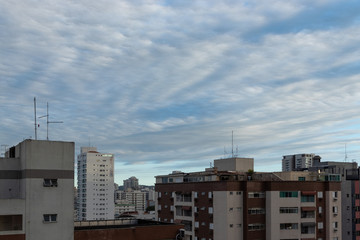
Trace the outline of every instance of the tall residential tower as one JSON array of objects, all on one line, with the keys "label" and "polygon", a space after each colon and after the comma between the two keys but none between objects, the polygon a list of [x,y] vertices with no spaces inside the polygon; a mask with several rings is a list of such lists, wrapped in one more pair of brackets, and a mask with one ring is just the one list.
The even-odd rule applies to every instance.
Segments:
[{"label": "tall residential tower", "polygon": [[114,154],[101,153],[97,151],[96,147],[81,147],[81,152],[78,156],[77,166],[78,176],[78,220],[101,220],[114,219],[115,210],[114,207]]}]

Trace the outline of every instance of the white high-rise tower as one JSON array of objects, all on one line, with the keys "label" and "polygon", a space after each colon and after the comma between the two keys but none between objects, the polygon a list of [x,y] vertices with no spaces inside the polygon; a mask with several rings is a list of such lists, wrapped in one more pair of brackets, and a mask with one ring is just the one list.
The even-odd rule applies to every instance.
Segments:
[{"label": "white high-rise tower", "polygon": [[99,153],[95,147],[81,147],[81,152],[78,156],[78,169],[77,167],[78,175],[78,220],[99,220],[114,219],[115,210],[114,207],[114,155],[112,154]]}]

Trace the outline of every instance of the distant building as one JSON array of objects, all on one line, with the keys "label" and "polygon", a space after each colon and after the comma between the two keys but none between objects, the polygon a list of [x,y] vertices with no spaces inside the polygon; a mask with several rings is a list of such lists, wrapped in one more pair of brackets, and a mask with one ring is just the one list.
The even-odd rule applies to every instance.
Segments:
[{"label": "distant building", "polygon": [[0,239],[5,240],[39,240],[43,239],[60,240],[73,240],[74,230],[74,142],[68,142],[31,140],[26,140],[13,147],[11,147],[7,153],[5,158],[0,158]]},{"label": "distant building", "polygon": [[146,209],[147,205],[146,195],[147,193],[146,192],[138,191],[139,190],[134,191],[128,190],[130,191],[121,191],[119,190],[115,192],[116,200],[115,198],[115,203],[117,204],[120,206],[118,207],[123,206],[118,204],[128,204],[128,206],[132,205],[135,206],[135,211],[140,212],[144,212]]},{"label": "distant building", "polygon": [[114,199],[114,154],[102,153],[97,151],[96,147],[81,147],[81,152],[78,156],[77,167],[78,177],[78,200],[79,204],[78,211],[78,220],[99,220],[114,219],[115,212]]},{"label": "distant building", "polygon": [[139,190],[139,180],[135,177],[134,176],[130,177],[130,178],[123,181],[124,191],[126,191],[130,189],[131,190]]},{"label": "distant building", "polygon": [[313,166],[313,161],[320,161],[320,157],[314,154],[296,154],[294,155],[289,155],[283,156],[282,163],[282,171],[294,171],[303,169],[308,168]]},{"label": "distant building", "polygon": [[232,158],[228,159],[215,160],[214,168],[209,168],[202,172],[185,173],[176,171],[171,174],[156,176],[156,183],[155,187],[157,198],[155,207],[157,220],[172,223],[181,223],[185,225],[185,240],[196,239],[222,239],[227,240],[240,239],[341,239],[342,234],[341,211],[341,189],[339,181],[323,181],[326,177],[324,173],[320,179],[316,173],[295,172],[281,173],[256,173],[252,172],[253,159]]}]

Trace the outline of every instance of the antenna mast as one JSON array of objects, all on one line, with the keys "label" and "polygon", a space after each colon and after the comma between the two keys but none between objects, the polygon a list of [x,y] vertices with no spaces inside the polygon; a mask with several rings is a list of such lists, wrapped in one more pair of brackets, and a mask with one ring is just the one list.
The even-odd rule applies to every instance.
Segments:
[{"label": "antenna mast", "polygon": [[35,132],[35,140],[37,140],[37,123],[36,119],[37,121],[36,112],[36,97],[34,97],[34,118],[35,122],[34,120]]},{"label": "antenna mast", "polygon": [[49,140],[48,136],[49,124],[52,123],[63,123],[63,121],[49,121],[49,105],[47,101],[47,114],[43,116],[39,117],[40,118],[46,117],[47,119],[47,140]]},{"label": "antenna mast", "polygon": [[233,143],[233,130],[232,133],[232,159],[234,156]]},{"label": "antenna mast", "polygon": [[347,152],[347,146],[345,143],[345,155],[344,162],[347,162],[347,157],[348,159]]}]

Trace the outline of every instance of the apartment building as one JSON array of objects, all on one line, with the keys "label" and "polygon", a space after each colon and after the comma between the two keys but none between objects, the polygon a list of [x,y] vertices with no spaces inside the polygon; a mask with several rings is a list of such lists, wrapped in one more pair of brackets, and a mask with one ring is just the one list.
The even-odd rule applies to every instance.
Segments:
[{"label": "apartment building", "polygon": [[121,191],[119,190],[115,192],[115,201],[118,205],[118,207],[125,206],[122,204],[128,204],[128,206],[132,206],[131,205],[135,206],[135,211],[139,212],[143,212],[146,210],[147,204],[147,199],[146,197],[147,193],[139,190],[135,190]]},{"label": "apartment building", "polygon": [[295,173],[295,177],[290,172],[286,174],[266,173],[252,173],[253,159],[229,158],[214,161],[214,168],[209,168],[202,172],[185,173],[176,171],[168,175],[156,176],[155,190],[157,194],[156,206],[156,217],[158,221],[180,223],[185,225],[186,240],[233,239],[319,239],[328,239],[337,240],[341,239],[341,190],[339,181],[321,181],[321,178],[313,173]]},{"label": "apartment building", "polygon": [[123,180],[123,183],[124,191],[131,190],[139,190],[139,180],[134,176],[131,177],[125,180]]},{"label": "apartment building", "polygon": [[41,239],[64,240],[73,240],[74,228],[74,224],[73,220],[74,210],[73,206],[74,200],[74,142],[68,142],[32,140],[28,139],[9,149],[4,158],[0,158],[0,240],[37,240]]},{"label": "apartment building", "polygon": [[282,171],[294,171],[299,170],[313,166],[313,162],[316,161],[318,161],[320,158],[321,157],[314,154],[306,154],[304,153],[302,154],[289,155],[283,156],[282,163]]},{"label": "apartment building", "polygon": [[341,177],[341,182],[342,214],[342,220],[343,224],[342,231],[342,239],[356,240],[360,240],[360,189],[359,180],[360,172],[358,166],[356,162],[343,162],[325,161],[323,162],[319,161],[312,164],[314,165],[307,170],[311,172],[321,173],[336,174]]},{"label": "apartment building", "polygon": [[78,220],[99,220],[114,219],[115,212],[114,199],[114,155],[112,154],[98,152],[96,147],[81,147],[81,152],[78,156],[77,162],[78,184]]}]

